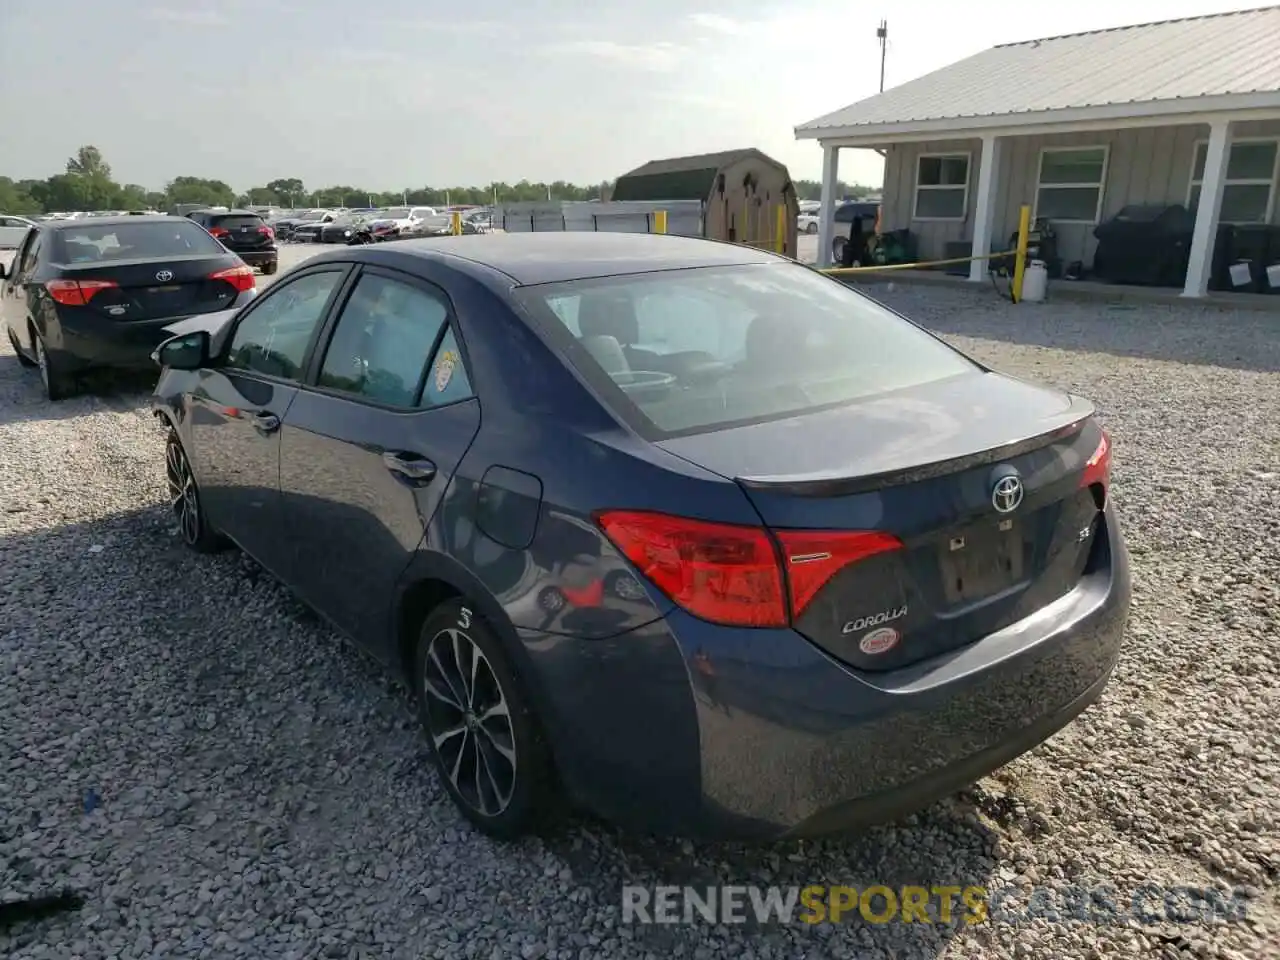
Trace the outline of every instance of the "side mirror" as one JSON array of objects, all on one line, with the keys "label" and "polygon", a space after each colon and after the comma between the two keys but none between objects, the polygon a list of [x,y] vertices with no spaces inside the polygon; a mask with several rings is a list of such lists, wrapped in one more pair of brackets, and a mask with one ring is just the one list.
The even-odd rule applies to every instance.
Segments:
[{"label": "side mirror", "polygon": [[198,331],[193,333],[177,335],[163,342],[151,355],[152,360],[161,366],[179,370],[196,370],[208,365],[211,341],[210,334],[205,331]]}]

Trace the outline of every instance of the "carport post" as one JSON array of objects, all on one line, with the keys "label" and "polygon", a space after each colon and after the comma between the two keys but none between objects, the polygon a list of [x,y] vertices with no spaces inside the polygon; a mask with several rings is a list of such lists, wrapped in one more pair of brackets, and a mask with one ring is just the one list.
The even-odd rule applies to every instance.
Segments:
[{"label": "carport post", "polygon": [[970,264],[969,281],[974,282],[984,282],[990,267],[989,261],[985,257],[990,251],[998,188],[997,177],[1000,162],[1002,139],[990,134],[982,137],[982,145],[973,228],[972,250],[971,256],[984,258],[973,260]]},{"label": "carport post", "polygon": [[819,232],[817,262],[818,267],[830,267],[833,261],[832,246],[834,235],[834,215],[835,197],[838,175],[838,147],[824,144],[824,163],[819,218]]},{"label": "carport post", "polygon": [[1184,287],[1181,297],[1202,298],[1206,296],[1208,283],[1212,269],[1213,256],[1223,195],[1230,138],[1231,123],[1224,118],[1211,123],[1201,187]]}]

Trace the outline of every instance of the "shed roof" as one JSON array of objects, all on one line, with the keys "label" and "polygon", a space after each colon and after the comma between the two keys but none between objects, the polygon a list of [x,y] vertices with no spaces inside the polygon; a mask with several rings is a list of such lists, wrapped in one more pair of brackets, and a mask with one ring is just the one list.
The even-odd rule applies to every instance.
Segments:
[{"label": "shed roof", "polygon": [[614,201],[705,199],[709,197],[717,174],[725,168],[745,159],[756,158],[775,166],[782,167],[780,163],[752,147],[735,150],[651,161],[619,177],[611,194]]},{"label": "shed roof", "polygon": [[796,127],[797,138],[832,136],[840,128],[854,135],[884,126],[970,118],[1013,118],[1027,123],[1052,112],[1085,108],[1132,106],[1131,116],[1143,116],[1157,104],[1186,106],[1186,111],[1214,109],[1212,99],[1251,94],[1250,105],[1280,108],[1280,5],[1263,8],[1115,28],[996,46],[959,62]]}]

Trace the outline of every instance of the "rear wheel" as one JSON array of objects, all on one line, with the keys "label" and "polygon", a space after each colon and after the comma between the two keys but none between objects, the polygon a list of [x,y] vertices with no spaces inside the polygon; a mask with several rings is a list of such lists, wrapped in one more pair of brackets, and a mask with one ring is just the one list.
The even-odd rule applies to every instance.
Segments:
[{"label": "rear wheel", "polygon": [[197,484],[188,458],[176,434],[171,430],[166,442],[166,480],[171,505],[184,545],[198,553],[213,553],[223,546],[223,540],[208,523],[204,515]]},{"label": "rear wheel", "polygon": [[18,340],[12,329],[8,329],[7,333],[10,344],[13,348],[20,365],[29,368],[37,366],[37,362],[30,358],[24,353]]},{"label": "rear wheel", "polygon": [[810,235],[817,234],[819,229],[818,225],[815,223],[811,223],[806,226],[805,232]]},{"label": "rear wheel", "polygon": [[267,275],[267,276],[275,274],[278,270],[279,265],[277,261],[269,261],[271,262],[264,263],[261,268],[263,275]]},{"label": "rear wheel", "polygon": [[59,363],[47,352],[42,338],[37,335],[35,339],[37,356],[36,363],[39,369],[46,397],[51,401],[58,401],[66,398],[73,393],[73,385],[69,376],[62,371]]},{"label": "rear wheel", "polygon": [[500,839],[513,839],[531,830],[547,809],[552,783],[551,760],[532,710],[495,633],[465,601],[451,601],[434,610],[421,627],[416,654],[415,693],[431,753],[444,786],[459,810],[483,832]]},{"label": "rear wheel", "polygon": [[833,240],[832,250],[834,263],[838,265],[842,264],[847,240],[842,237],[838,237]]}]

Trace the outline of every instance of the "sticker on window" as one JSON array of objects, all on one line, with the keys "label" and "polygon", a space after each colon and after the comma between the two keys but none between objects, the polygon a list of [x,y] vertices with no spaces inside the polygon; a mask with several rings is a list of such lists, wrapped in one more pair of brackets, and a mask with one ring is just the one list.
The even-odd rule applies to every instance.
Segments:
[{"label": "sticker on window", "polygon": [[454,351],[446,350],[441,355],[437,361],[434,380],[436,393],[442,393],[446,390],[452,379],[457,363],[457,357]]}]

